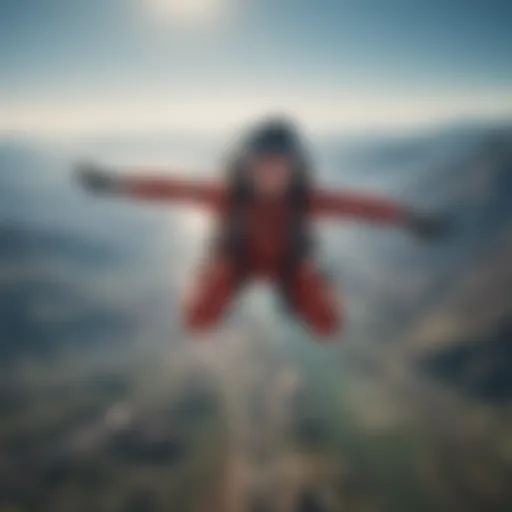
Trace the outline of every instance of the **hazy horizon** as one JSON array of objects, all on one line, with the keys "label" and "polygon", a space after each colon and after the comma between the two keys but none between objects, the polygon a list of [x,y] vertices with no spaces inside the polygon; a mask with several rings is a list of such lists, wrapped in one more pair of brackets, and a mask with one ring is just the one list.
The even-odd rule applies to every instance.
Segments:
[{"label": "hazy horizon", "polygon": [[372,1],[348,5],[331,0],[315,2],[283,0],[279,2],[246,0],[121,0],[74,2],[72,7],[62,0],[26,3],[7,1],[0,4],[0,134],[23,133],[34,136],[68,137],[101,133],[134,133],[170,130],[192,133],[229,133],[245,123],[275,111],[288,113],[312,131],[336,133],[358,131],[415,129],[438,123],[471,121],[498,121],[512,118],[512,37],[509,28],[512,17],[512,6],[499,0],[469,5],[463,1],[412,3],[400,0]]}]

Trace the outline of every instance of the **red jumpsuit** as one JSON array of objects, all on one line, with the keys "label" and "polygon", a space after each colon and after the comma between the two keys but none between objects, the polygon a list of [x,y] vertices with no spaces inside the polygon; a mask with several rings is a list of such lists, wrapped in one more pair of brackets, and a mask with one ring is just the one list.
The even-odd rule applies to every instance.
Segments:
[{"label": "red jumpsuit", "polygon": [[[285,201],[272,201],[256,197],[249,210],[248,227],[248,265],[246,277],[277,280],[287,248],[289,221],[289,212]],[[221,317],[231,303],[242,284],[234,267],[226,257],[219,254],[213,257],[203,270],[185,305],[184,318],[189,328],[194,331],[206,330],[212,327]],[[322,276],[312,261],[306,260],[299,263],[290,283],[290,305],[295,313],[318,335],[330,336],[341,328],[343,321],[342,309],[331,286]],[[194,202],[207,208],[220,217],[220,223],[228,208],[228,188],[214,184],[167,178],[137,176],[122,179],[122,192],[134,197],[150,200]],[[370,196],[345,192],[316,191],[311,195],[309,217],[350,217],[391,224],[398,224],[406,220],[405,210],[394,202]]]}]

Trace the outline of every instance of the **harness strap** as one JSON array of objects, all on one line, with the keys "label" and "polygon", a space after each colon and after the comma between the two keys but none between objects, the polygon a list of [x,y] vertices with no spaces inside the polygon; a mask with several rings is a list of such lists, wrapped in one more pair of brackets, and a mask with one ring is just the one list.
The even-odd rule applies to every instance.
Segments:
[{"label": "harness strap", "polygon": [[[239,166],[233,166],[229,178],[231,185],[229,204],[227,212],[227,219],[216,239],[216,250],[220,250],[235,265],[238,278],[243,279],[248,273],[248,251],[247,212],[253,199],[253,192],[246,180],[243,168]],[[294,173],[298,178],[294,180],[288,195],[288,204],[292,211],[289,235],[286,252],[280,272],[281,276],[281,285],[286,295],[291,293],[290,287],[297,265],[306,258],[310,251],[311,245],[309,234],[306,230],[305,221],[309,205],[309,194],[310,188],[306,171],[301,169]]]}]

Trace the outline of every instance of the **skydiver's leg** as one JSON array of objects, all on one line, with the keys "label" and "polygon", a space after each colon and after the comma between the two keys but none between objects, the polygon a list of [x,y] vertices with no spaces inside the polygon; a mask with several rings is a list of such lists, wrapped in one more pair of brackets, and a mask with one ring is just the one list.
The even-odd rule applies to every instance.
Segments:
[{"label": "skydiver's leg", "polygon": [[343,313],[340,301],[335,290],[321,274],[314,262],[306,261],[299,265],[290,283],[290,304],[296,314],[304,320],[317,335],[328,337],[340,332],[343,326]]},{"label": "skydiver's leg", "polygon": [[184,306],[184,320],[190,331],[196,333],[203,332],[213,327],[219,320],[230,304],[238,288],[239,282],[234,268],[226,258],[219,256],[215,256],[200,273],[197,282],[193,288],[190,296],[186,298]]}]

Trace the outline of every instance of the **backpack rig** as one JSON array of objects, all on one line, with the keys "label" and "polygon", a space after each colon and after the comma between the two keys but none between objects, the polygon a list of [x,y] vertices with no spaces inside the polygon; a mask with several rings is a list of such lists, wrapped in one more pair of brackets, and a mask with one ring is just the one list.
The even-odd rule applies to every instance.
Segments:
[{"label": "backpack rig", "polygon": [[281,282],[285,295],[289,295],[291,278],[298,263],[310,254],[311,240],[306,220],[309,207],[311,184],[311,172],[309,162],[295,126],[287,120],[271,119],[260,124],[253,131],[242,146],[228,162],[227,168],[228,200],[227,217],[217,238],[216,246],[234,262],[240,278],[244,278],[247,272],[247,261],[248,238],[246,226],[247,213],[254,198],[254,190],[249,176],[247,163],[251,157],[267,154],[284,154],[291,157],[293,162],[292,180],[286,198],[291,214],[292,224],[290,228],[286,254],[282,263]]}]

